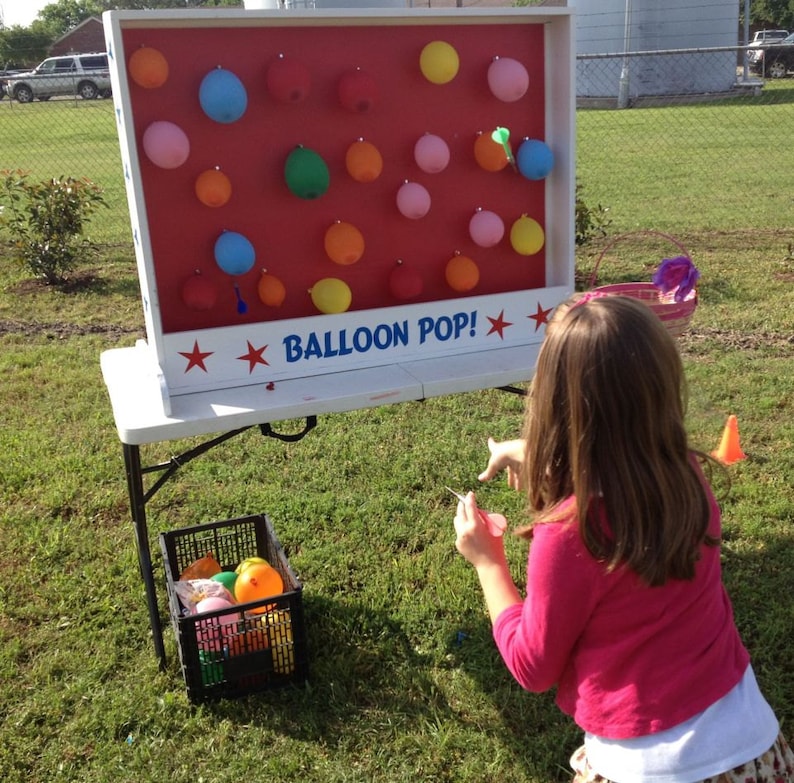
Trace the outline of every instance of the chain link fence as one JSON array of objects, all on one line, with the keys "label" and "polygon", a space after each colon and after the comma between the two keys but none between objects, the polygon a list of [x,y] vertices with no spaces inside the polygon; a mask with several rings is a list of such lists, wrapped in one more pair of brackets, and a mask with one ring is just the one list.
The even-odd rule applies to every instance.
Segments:
[{"label": "chain link fence", "polygon": [[[607,208],[613,231],[640,228],[650,199],[657,205],[654,229],[677,230],[690,228],[718,230],[758,224],[791,227],[794,207],[788,183],[794,122],[794,77],[770,78],[753,70],[746,61],[747,47],[695,49],[578,56],[576,64],[577,98],[577,176],[585,202]],[[0,169],[22,169],[41,179],[57,176],[86,177],[103,186],[108,209],[92,226],[92,239],[103,243],[132,246],[112,99],[85,100],[75,96],[21,104],[6,97],[0,103]],[[780,172],[780,192],[757,192],[753,174],[759,170]],[[720,216],[730,204],[734,226],[714,225],[709,208],[710,201],[720,201]]]}]

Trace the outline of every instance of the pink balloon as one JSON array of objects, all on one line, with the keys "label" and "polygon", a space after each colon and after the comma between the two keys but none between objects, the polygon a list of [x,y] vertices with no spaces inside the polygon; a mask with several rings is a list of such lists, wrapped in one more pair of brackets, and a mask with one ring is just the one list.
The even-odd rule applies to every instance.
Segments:
[{"label": "pink balloon", "polygon": [[431,204],[431,198],[429,192],[421,184],[413,182],[405,182],[399,189],[397,195],[397,207],[401,214],[410,219],[419,219],[425,216],[429,211]]},{"label": "pink balloon", "polygon": [[180,127],[168,121],[155,121],[146,128],[143,135],[143,147],[146,155],[156,166],[166,169],[173,169],[179,167],[187,160],[190,150],[190,145],[188,137]]},{"label": "pink balloon", "polygon": [[472,239],[476,244],[482,247],[492,247],[500,242],[504,235],[505,229],[503,221],[496,213],[486,210],[478,210],[471,218],[469,224],[469,232]]},{"label": "pink balloon", "polygon": [[[229,626],[237,622],[238,618],[238,612],[231,612],[212,619],[202,620],[196,623],[196,636],[198,644],[202,649],[216,651],[221,650],[229,633],[234,631]],[[232,603],[220,597],[211,596],[203,599],[196,604],[196,614],[200,614],[235,607]]]},{"label": "pink balloon", "polygon": [[418,139],[414,148],[414,157],[416,162],[420,169],[427,173],[438,173],[444,170],[448,164],[450,159],[450,151],[446,142],[441,137],[428,133]]},{"label": "pink balloon", "polygon": [[489,67],[487,76],[489,88],[495,97],[505,102],[513,102],[519,100],[527,91],[529,84],[529,76],[525,66],[513,58],[496,56]]}]

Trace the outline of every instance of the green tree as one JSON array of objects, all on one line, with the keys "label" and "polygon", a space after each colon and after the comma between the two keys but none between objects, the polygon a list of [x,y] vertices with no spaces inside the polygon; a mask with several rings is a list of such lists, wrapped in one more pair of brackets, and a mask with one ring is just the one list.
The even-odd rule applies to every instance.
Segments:
[{"label": "green tree", "polygon": [[54,37],[45,26],[39,22],[35,22],[29,27],[14,26],[10,28],[0,30],[0,68],[17,68],[30,67],[36,65],[45,57]]},{"label": "green tree", "polygon": [[117,9],[132,10],[148,10],[173,8],[228,7],[243,7],[243,0],[129,0],[122,2],[115,0],[57,0],[47,4],[39,13],[38,18],[30,27],[39,24],[49,31],[52,39],[57,38],[92,16],[100,16],[104,11]]},{"label": "green tree", "polygon": [[66,33],[88,18],[100,15],[102,11],[102,3],[91,0],[58,0],[58,2],[50,3],[39,12],[39,18],[53,33],[56,38]]},{"label": "green tree", "polygon": [[[760,28],[778,28],[792,30],[794,26],[794,0],[752,0],[750,8],[750,22],[752,26]],[[744,0],[740,0],[740,13],[743,19],[744,5]]]}]

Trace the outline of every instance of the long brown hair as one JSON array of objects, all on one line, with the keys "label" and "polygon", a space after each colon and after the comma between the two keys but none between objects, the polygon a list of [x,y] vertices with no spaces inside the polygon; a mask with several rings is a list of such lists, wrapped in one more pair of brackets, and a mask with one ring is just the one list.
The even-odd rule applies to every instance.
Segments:
[{"label": "long brown hair", "polygon": [[[716,544],[707,534],[710,505],[685,434],[685,378],[677,345],[656,315],[643,303],[626,297],[610,296],[558,307],[541,349],[528,402],[523,435],[527,443],[524,466],[529,508],[536,523],[561,519],[560,504],[573,495],[580,533],[590,553],[613,569],[625,563],[650,585],[661,585],[668,579],[692,579],[701,543]],[[607,526],[600,520],[599,507],[605,512]]]}]

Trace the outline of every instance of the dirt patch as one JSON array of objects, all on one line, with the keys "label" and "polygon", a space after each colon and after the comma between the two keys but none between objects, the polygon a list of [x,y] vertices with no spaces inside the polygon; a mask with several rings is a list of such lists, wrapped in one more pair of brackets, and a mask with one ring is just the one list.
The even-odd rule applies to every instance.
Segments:
[{"label": "dirt patch", "polygon": [[95,291],[105,285],[98,275],[90,271],[86,271],[53,285],[43,278],[32,278],[23,280],[7,289],[11,293],[18,295],[26,295],[53,290],[57,290],[64,293],[79,293],[85,291]]},{"label": "dirt patch", "polygon": [[794,335],[790,335],[766,332],[745,332],[741,331],[715,328],[691,328],[685,334],[678,338],[683,350],[694,349],[708,342],[717,342],[728,348],[744,350],[753,350],[772,349],[787,355],[794,354]]},{"label": "dirt patch", "polygon": [[26,336],[45,336],[51,339],[62,339],[68,337],[92,334],[103,334],[117,336],[141,333],[139,328],[132,328],[111,324],[76,324],[60,322],[46,323],[35,321],[26,322],[0,319],[0,334],[18,334]]}]

